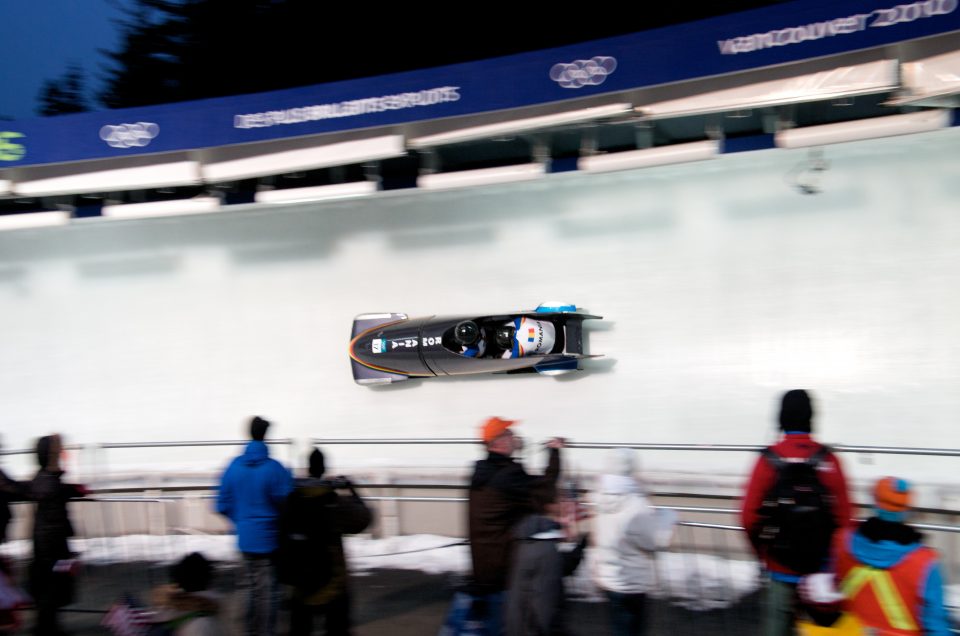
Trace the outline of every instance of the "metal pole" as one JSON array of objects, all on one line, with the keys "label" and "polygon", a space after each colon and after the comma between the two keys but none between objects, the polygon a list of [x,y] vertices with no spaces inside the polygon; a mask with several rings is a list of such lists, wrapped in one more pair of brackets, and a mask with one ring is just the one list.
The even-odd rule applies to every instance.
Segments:
[{"label": "metal pole", "polygon": [[[731,452],[757,452],[766,446],[750,444],[686,444],[664,443],[596,442],[573,442],[566,445],[572,449],[598,449],[627,448],[639,450]],[[480,440],[472,438],[319,438],[310,440],[313,444],[336,445],[480,445]],[[912,455],[946,457],[960,457],[960,449],[909,447],[892,447],[849,445],[832,445],[832,449],[838,452],[872,454]],[[100,448],[146,448],[220,446],[243,446],[250,440],[197,440],[190,441],[110,443],[102,444]],[[0,450],[0,455],[32,454],[34,449],[15,449],[11,450]],[[265,440],[266,444],[289,445],[293,443],[292,439]],[[80,448],[76,445],[69,445],[68,449]]]},{"label": "metal pole", "polygon": [[766,447],[761,445],[714,444],[678,444],[656,443],[616,443],[594,442],[572,442],[565,445],[567,448],[582,449],[608,449],[623,448],[641,450],[701,451],[758,452]]},{"label": "metal pole", "polygon": [[312,444],[330,445],[343,444],[370,445],[386,445],[401,444],[424,445],[452,445],[465,444],[474,445],[483,443],[480,439],[464,438],[340,438],[334,439],[311,439]]},{"label": "metal pole", "polygon": [[740,526],[719,524],[715,524],[700,522],[691,522],[679,521],[676,525],[682,526],[725,530],[740,531],[744,531],[744,528]]},{"label": "metal pole", "polygon": [[[196,440],[192,441],[171,441],[149,442],[128,442],[106,443],[101,445],[102,448],[114,449],[133,448],[153,448],[176,447],[195,447],[218,446],[244,446],[250,443],[250,440]],[[283,439],[268,439],[263,442],[269,445],[289,445],[294,441],[288,437]]]}]

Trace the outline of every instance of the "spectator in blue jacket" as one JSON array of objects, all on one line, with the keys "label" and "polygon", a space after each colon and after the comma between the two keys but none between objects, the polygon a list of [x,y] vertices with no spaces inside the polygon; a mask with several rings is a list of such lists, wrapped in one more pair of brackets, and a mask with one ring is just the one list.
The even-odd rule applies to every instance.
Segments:
[{"label": "spectator in blue jacket", "polygon": [[277,521],[280,509],[293,487],[292,475],[284,466],[269,457],[268,447],[263,441],[271,422],[255,416],[250,423],[251,442],[247,445],[243,454],[233,460],[222,477],[217,502],[217,511],[230,519],[236,528],[239,548],[243,555],[246,602],[245,628],[247,635],[274,635],[279,602],[279,586],[277,581],[275,555],[278,545]]}]

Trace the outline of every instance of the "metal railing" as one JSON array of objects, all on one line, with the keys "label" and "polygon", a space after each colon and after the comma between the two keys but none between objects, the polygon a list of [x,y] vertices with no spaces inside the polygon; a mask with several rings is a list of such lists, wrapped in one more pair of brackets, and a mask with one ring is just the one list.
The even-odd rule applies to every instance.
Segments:
[{"label": "metal railing", "polygon": [[[673,546],[656,556],[659,580],[657,596],[666,602],[651,606],[655,621],[668,625],[672,631],[721,634],[735,633],[755,628],[764,599],[756,593],[762,584],[755,561],[744,541],[741,526],[730,523],[696,520],[696,515],[735,516],[739,510],[730,507],[665,504],[656,507],[695,517],[677,520]],[[112,545],[111,541],[124,536],[117,531],[147,525],[150,517],[160,518],[163,526],[158,528],[161,550],[154,556],[166,559],[193,549],[182,529],[170,525],[177,515],[167,517],[168,506],[195,500],[209,501],[216,495],[209,492],[192,495],[182,492],[162,495],[149,490],[142,495],[100,493],[78,501],[83,505],[100,505],[100,509],[84,517],[84,522],[75,524],[82,534],[89,536],[90,549]],[[120,557],[116,565],[89,566],[86,576],[94,587],[99,577],[108,577],[115,582],[119,579],[124,589],[141,592],[163,581],[163,569],[153,566],[136,565],[124,566]],[[463,496],[416,496],[379,494],[363,498],[373,504],[434,503],[438,505],[463,505],[468,499]],[[103,612],[112,600],[93,590],[85,599],[82,607],[75,606],[69,611],[82,613]],[[912,524],[919,528],[954,535],[960,532],[960,526],[941,524]],[[114,534],[96,537],[97,526],[108,527]],[[131,516],[143,518],[129,524],[122,519],[124,508]],[[583,580],[590,580],[582,565],[582,571],[576,575]],[[129,549],[129,544],[120,544],[115,549],[121,552]],[[368,560],[391,554],[375,554],[364,558]],[[403,486],[420,489],[419,483]],[[126,507],[134,504],[147,504],[131,509]],[[436,546],[437,551],[454,544]],[[136,533],[129,538],[138,542]]]},{"label": "metal railing", "polygon": [[[249,439],[246,440],[204,440],[182,441],[128,442],[86,444],[69,444],[64,446],[65,450],[78,451],[90,448],[109,449],[163,448],[178,447],[241,446],[251,443]],[[0,449],[0,456],[10,456],[30,454],[35,454],[36,449],[16,449],[12,450]],[[283,439],[268,439],[263,441],[269,445],[291,445],[296,441],[290,438]]]},{"label": "metal railing", "polygon": [[[626,448],[638,450],[706,452],[758,452],[767,446],[752,444],[713,444],[622,442],[568,442],[565,447],[572,449],[603,449]],[[315,445],[482,445],[482,440],[475,438],[313,438],[308,441]],[[122,442],[91,444],[70,444],[65,447],[70,450],[82,450],[91,446],[103,449],[167,448],[176,447],[242,446],[248,444],[250,440],[177,440],[179,441]],[[862,454],[881,454],[915,456],[960,457],[960,449],[853,445],[836,444],[829,447],[836,452]],[[10,450],[0,449],[0,456],[30,454],[34,453],[35,449],[18,449]],[[271,445],[293,445],[297,440],[290,438],[280,439],[268,439],[264,442]]]},{"label": "metal railing", "polygon": [[[739,511],[733,505],[736,495],[652,491],[652,498],[671,498],[670,504],[654,506],[679,514],[673,547],[656,556],[661,598],[670,602],[653,604],[652,621],[667,627],[661,631],[727,634],[755,630],[764,600],[757,592],[762,583],[755,560],[737,520]],[[156,557],[175,555],[193,548],[184,533],[193,533],[215,517],[208,502],[216,497],[214,483],[207,486],[168,486],[103,489],[82,502],[83,509],[93,505],[77,528],[97,547],[131,552],[123,543],[110,543],[120,537],[136,542],[137,532],[164,533]],[[458,495],[469,486],[465,484],[409,483],[357,483],[367,494],[363,498],[379,509],[381,519],[392,514],[397,532],[410,527],[408,519],[418,520],[425,506],[463,506],[468,498]],[[573,442],[566,445],[571,449],[600,449],[627,448],[646,451],[756,453],[765,446],[748,444],[706,444]],[[478,438],[317,438],[308,440],[312,445],[331,446],[413,445],[458,446],[479,446]],[[142,591],[160,582],[164,575],[159,567],[133,564],[90,568],[91,581],[102,575],[113,581],[124,579],[124,587]],[[148,442],[114,442],[94,445],[72,444],[68,448],[83,451],[244,446],[249,440],[152,441]],[[918,511],[946,518],[949,523],[915,523],[910,525],[927,532],[943,546],[945,559],[955,565],[960,558],[956,553],[960,511],[924,509]],[[960,449],[848,445],[831,446],[838,453],[942,457],[960,457]],[[289,447],[291,461],[300,446],[295,439],[270,439],[267,444]],[[93,596],[85,604],[93,607],[116,600]],[[0,451],[0,455],[33,454],[33,449]],[[713,500],[720,505],[696,505],[698,500]],[[448,515],[440,507],[438,517],[463,516],[452,512]],[[201,514],[200,526],[181,524],[197,521],[195,514]],[[438,496],[426,496],[416,491],[438,491]],[[218,533],[230,530],[220,521]],[[73,607],[79,612],[104,611]],[[189,501],[206,502],[191,508]]]},{"label": "metal railing", "polygon": [[[625,448],[640,450],[681,451],[744,452],[758,452],[767,446],[752,444],[709,444],[667,443],[599,442],[568,442],[565,447],[573,449],[602,449]],[[473,438],[313,438],[311,443],[319,445],[390,445],[394,444],[411,445],[481,445],[483,440]],[[845,453],[911,455],[953,457],[960,457],[960,449],[846,445],[829,445],[832,450]]]}]

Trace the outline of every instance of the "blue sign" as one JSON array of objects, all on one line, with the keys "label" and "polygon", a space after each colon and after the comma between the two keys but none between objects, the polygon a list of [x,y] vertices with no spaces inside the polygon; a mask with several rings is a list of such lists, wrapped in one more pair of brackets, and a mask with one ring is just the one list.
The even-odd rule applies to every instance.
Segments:
[{"label": "blue sign", "polygon": [[749,70],[885,45],[960,30],[959,0],[927,0],[897,5],[891,0],[819,0],[795,2],[624,36],[541,51],[437,68],[265,93],[149,107],[0,122],[0,168],[179,151],[391,125],[523,107]]}]

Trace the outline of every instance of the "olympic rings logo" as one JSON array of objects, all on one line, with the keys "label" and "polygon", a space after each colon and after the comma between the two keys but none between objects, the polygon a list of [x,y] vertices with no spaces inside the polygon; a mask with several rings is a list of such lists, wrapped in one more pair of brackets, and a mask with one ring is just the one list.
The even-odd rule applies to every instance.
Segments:
[{"label": "olympic rings logo", "polygon": [[610,56],[596,56],[587,60],[577,60],[571,63],[558,63],[551,68],[549,74],[550,78],[564,88],[576,89],[586,86],[594,86],[602,84],[617,68],[617,60]]},{"label": "olympic rings logo", "polygon": [[131,124],[105,125],[100,129],[100,138],[113,148],[130,148],[147,146],[151,140],[159,135],[160,129],[158,124],[150,122],[139,122]]}]

